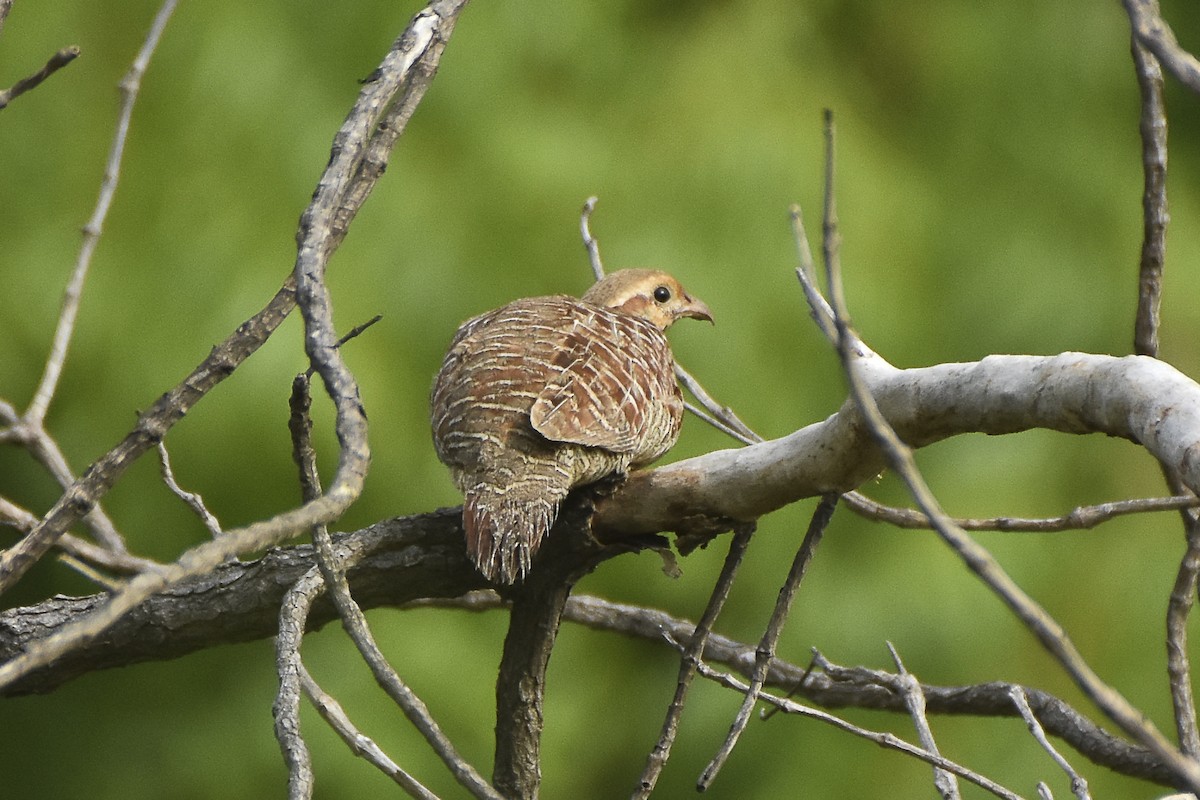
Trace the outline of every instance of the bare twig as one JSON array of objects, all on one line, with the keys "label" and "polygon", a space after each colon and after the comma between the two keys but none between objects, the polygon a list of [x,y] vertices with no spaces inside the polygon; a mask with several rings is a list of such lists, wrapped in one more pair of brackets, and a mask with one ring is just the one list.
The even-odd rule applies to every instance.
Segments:
[{"label": "bare twig", "polygon": [[836,346],[836,331],[834,325],[832,310],[821,293],[817,284],[815,267],[810,246],[803,222],[802,208],[797,204],[793,204],[788,211],[799,262],[796,272],[810,310],[810,314],[828,341]]},{"label": "bare twig", "polygon": [[1158,0],[1124,0],[1124,5],[1131,22],[1134,35],[1178,80],[1194,92],[1200,93],[1200,61],[1181,47],[1170,27],[1162,17]]},{"label": "bare twig", "polygon": [[728,554],[704,611],[683,652],[675,693],[669,706],[659,737],[647,759],[646,764],[631,798],[635,800],[644,800],[653,792],[659,776],[669,757],[689,689],[715,622],[728,596],[745,551],[754,532],[754,525],[744,525],[737,530],[731,540]]},{"label": "bare twig", "polygon": [[[213,387],[226,377],[264,342],[283,320],[295,303],[290,279],[264,309],[248,320],[219,346],[183,381],[165,394],[149,409],[140,415],[135,429],[119,444],[95,462],[85,474],[73,483],[30,534],[0,556],[0,592],[7,590],[62,536],[69,527],[106,494],[134,461],[160,441],[170,427],[181,418]],[[229,555],[212,556],[218,564]]]},{"label": "bare twig", "polygon": [[[1200,498],[1190,493],[1171,497],[1131,499],[1078,507],[1066,514],[1057,517],[1041,518],[996,517],[990,518],[953,518],[954,523],[964,530],[1015,532],[1052,532],[1069,530],[1090,529],[1117,517],[1131,514],[1181,510],[1200,507]],[[848,508],[866,518],[908,529],[931,529],[933,525],[927,516],[919,510],[883,505],[857,492],[847,492],[842,496]]]},{"label": "bare twig", "polygon": [[219,521],[207,508],[201,496],[195,493],[184,490],[177,482],[174,476],[167,449],[161,440],[157,445],[161,470],[164,482],[171,492],[184,502],[202,522],[211,536],[215,538],[223,534]]},{"label": "bare twig", "polygon": [[[913,745],[888,732],[878,732],[862,728],[833,715],[769,693],[759,693],[760,700],[777,707],[785,713],[799,715],[825,723],[889,749],[893,749],[919,759],[947,772],[955,774],[997,796],[1009,800],[1021,800],[1020,796],[995,782],[946,758]],[[748,693],[751,687],[731,675],[714,670],[702,662],[698,669],[702,676],[740,693]]]},{"label": "bare twig", "polygon": [[[149,32],[129,71],[121,83],[122,101],[116,132],[110,149],[99,197],[91,218],[83,229],[83,243],[65,292],[57,325],[41,379],[29,406],[19,421],[20,437],[40,461],[49,468],[64,488],[75,480],[57,446],[45,431],[44,421],[64,365],[82,295],[83,284],[106,216],[117,187],[120,164],[141,79],[178,0],[166,0],[156,15]],[[0,93],[0,109],[13,98],[35,87],[56,71],[72,61],[80,54],[78,47],[68,47],[57,52],[39,73],[18,83],[11,89]],[[90,523],[100,542],[115,553],[125,554],[125,546],[115,528],[100,509],[92,509]]]},{"label": "bare twig", "polygon": [[[56,503],[39,527],[0,558],[0,590],[10,585],[34,563],[81,514],[97,501],[138,456],[163,437],[167,429],[207,392],[261,345],[294,306],[293,289],[308,308],[306,346],[339,410],[339,439],[351,443],[362,437],[361,409],[352,382],[330,353],[336,343],[328,323],[328,302],[316,278],[381,173],[386,149],[399,137],[431,78],[465,0],[436,0],[418,15],[386,56],[378,77],[365,85],[335,141],[334,151],[309,208],[303,218],[294,284],[291,278],[262,313],[219,346],[192,375],[139,417],[138,427],[119,446],[101,459]],[[365,448],[353,448],[340,461],[330,491],[321,499],[195,547],[156,575],[139,575],[107,603],[74,625],[65,626],[0,667],[0,687],[60,656],[74,646],[96,636],[143,600],[172,584],[206,572],[234,554],[271,546],[315,524],[338,517],[358,494],[366,464]],[[387,103],[403,88],[403,97],[389,109]]]},{"label": "bare twig", "polygon": [[[475,797],[485,800],[501,800],[499,796],[486,781],[461,755],[433,718],[427,706],[404,682],[380,650],[370,630],[363,612],[351,595],[344,571],[350,566],[336,552],[326,526],[318,523],[312,531],[315,552],[323,583],[338,610],[343,626],[380,685],[393,699],[446,765],[457,780]],[[320,493],[320,485],[310,438],[311,422],[307,412],[311,403],[306,376],[301,373],[294,382],[291,403],[290,427],[293,435],[293,454],[299,466],[305,501],[313,501]]]},{"label": "bare twig", "polygon": [[20,80],[10,88],[6,90],[0,90],[0,109],[5,108],[15,98],[37,87],[51,75],[72,62],[79,56],[80,50],[78,46],[72,45],[59,50],[50,57],[45,65],[37,72],[30,76]]},{"label": "bare twig", "polygon": [[57,386],[73,333],[84,282],[106,218],[116,192],[125,145],[127,140],[134,106],[149,62],[174,11],[178,0],[164,0],[151,25],[150,31],[129,70],[119,84],[122,100],[115,134],[110,148],[98,199],[92,215],[83,228],[83,242],[65,294],[57,328],[41,380],[26,414],[28,422],[41,426]]},{"label": "bare twig", "polygon": [[[905,712],[902,698],[894,690],[900,676],[875,670],[837,666],[817,652],[813,659],[820,672],[779,659],[772,660],[766,684],[796,691],[825,707],[853,707]],[[1040,690],[1019,687],[1026,695],[1045,729],[1068,743],[1094,763],[1124,774],[1170,786],[1175,776],[1144,749],[1111,734],[1061,700]],[[651,642],[670,641],[678,651],[695,636],[695,623],[650,608],[618,603],[594,596],[574,595],[568,600],[562,618],[595,630],[613,632]],[[1014,684],[995,682],[970,686],[921,685],[930,713],[1010,717],[1018,715],[1009,696]],[[713,632],[707,639],[703,655],[704,661],[723,664],[746,676],[752,674],[756,659],[755,646]],[[411,607],[456,608],[479,612],[507,608],[507,602],[488,589],[454,597],[428,598],[408,603]],[[805,675],[811,676],[796,689]]]},{"label": "bare twig", "polygon": [[698,409],[688,404],[690,410],[702,419],[733,438],[745,444],[762,442],[763,438],[750,429],[736,414],[731,407],[718,403],[686,369],[676,363],[674,369],[676,377],[682,386],[689,391],[712,417],[708,417]]},{"label": "bare twig", "polygon": [[[60,377],[74,330],[84,282],[106,217],[117,188],[120,167],[133,109],[144,73],[178,0],[164,0],[132,65],[120,84],[122,102],[116,130],[110,149],[98,199],[92,215],[83,230],[83,242],[73,271],[66,288],[57,325],[41,379],[28,408],[19,421],[29,447],[42,449],[42,463],[55,462],[56,446],[45,431],[44,421]],[[5,553],[0,562],[0,594],[50,547],[65,530],[66,525],[57,530],[43,525],[33,531],[16,547]],[[114,552],[125,553],[124,543],[112,525],[97,511],[93,527],[99,534],[99,540]],[[61,464],[54,470],[61,483],[75,480],[60,453]]]},{"label": "bare twig", "polygon": [[1024,690],[1019,687],[1011,687],[1010,692],[1013,703],[1025,721],[1030,732],[1056,763],[1067,775],[1071,784],[1072,791],[1078,800],[1090,800],[1090,796],[1087,781],[1077,773],[1067,760],[1056,750],[1047,737],[1044,730],[1031,709]]},{"label": "bare twig", "polygon": [[765,681],[771,662],[775,656],[775,648],[793,601],[836,507],[839,496],[832,494],[824,496],[814,512],[802,543],[794,559],[784,584],[780,590],[772,614],[756,651],[755,665],[748,691],[722,746],[704,770],[697,783],[697,790],[704,791],[710,785],[731,753],[745,727]]},{"label": "bare twig", "polygon": [[1135,37],[1130,44],[1141,98],[1141,113],[1139,127],[1142,145],[1143,181],[1143,237],[1140,260],[1138,304],[1135,325],[1134,352],[1140,355],[1158,356],[1158,332],[1166,242],[1165,234],[1169,219],[1166,189],[1167,161],[1167,124],[1163,94],[1162,71],[1157,61]]},{"label": "bare twig", "polygon": [[80,538],[67,534],[56,544],[63,552],[99,568],[127,575],[133,575],[144,572],[161,572],[165,566],[154,560],[126,553],[115,553],[106,548],[100,547]]},{"label": "bare twig", "polygon": [[[836,225],[829,222],[834,218],[832,207],[833,150],[827,149],[826,222],[825,226],[828,281],[838,334],[838,350],[852,395],[874,438],[892,467],[907,485],[918,505],[934,522],[936,530],[959,556],[1035,635],[1044,647],[1064,668],[1083,692],[1126,732],[1149,748],[1164,761],[1190,789],[1200,790],[1200,764],[1185,756],[1170,743],[1145,715],[1132,706],[1121,694],[1101,680],[1079,652],[1060,625],[1015,583],[985,549],[975,542],[945,514],[917,469],[911,451],[896,434],[880,411],[860,371],[854,346],[859,339],[852,331],[846,308],[839,264],[836,255]],[[827,115],[827,139],[832,140],[832,118]]]},{"label": "bare twig", "polygon": [[[34,460],[42,465],[63,490],[71,487],[77,479],[57,442],[41,424],[27,424],[8,402],[0,400],[0,422],[10,427],[0,429],[0,443],[11,442],[23,446]],[[127,552],[124,541],[111,520],[100,506],[96,505],[82,518],[98,543],[116,556],[124,556]]]},{"label": "bare twig", "polygon": [[589,257],[589,260],[596,282],[604,278],[605,272],[599,251],[598,243],[592,235],[590,228],[590,218],[598,201],[598,197],[592,196],[586,200],[582,210],[580,224],[582,240]]},{"label": "bare twig", "polygon": [[[891,642],[887,642],[887,646],[897,670],[898,678],[896,689],[902,696],[918,734],[919,741],[924,749],[935,755],[941,755],[930,727],[926,713],[926,700],[919,681],[907,671],[898,652]],[[934,765],[934,784],[940,795],[946,800],[953,800],[960,797],[958,785],[952,773],[949,773]]]},{"label": "bare twig", "polygon": [[[377,314],[365,322],[361,323],[339,338],[335,344],[335,347],[340,348],[349,341],[361,335],[367,330],[383,319],[381,314]],[[314,367],[310,366],[306,371],[305,376],[310,379],[316,372]]]},{"label": "bare twig", "polygon": [[[690,402],[684,401],[684,409],[702,421],[724,434],[744,444],[753,444],[756,440],[748,437],[714,417],[702,408]],[[676,369],[682,369],[676,363]]]},{"label": "bare twig", "polygon": [[1194,759],[1200,758],[1200,735],[1194,698],[1188,649],[1188,620],[1194,606],[1200,581],[1200,526],[1194,517],[1185,518],[1186,545],[1169,598],[1166,622],[1167,668],[1177,734],[1181,751]]},{"label": "bare twig", "polygon": [[[57,548],[78,561],[96,567],[115,572],[126,574],[134,574],[145,571],[156,571],[162,566],[158,562],[124,553],[118,553],[69,534],[64,534],[56,544]],[[0,526],[6,525],[26,534],[37,526],[39,519],[32,513],[0,496]],[[111,580],[106,580],[101,583],[107,587],[111,585]]]},{"label": "bare twig", "polygon": [[412,797],[418,800],[438,800],[437,796],[399,766],[371,739],[358,730],[337,700],[323,690],[310,675],[304,665],[300,664],[301,688],[322,717],[344,741],[354,754],[366,760],[392,779]]},{"label": "bare twig", "polygon": [[[305,686],[307,673],[300,659],[300,647],[307,618],[313,603],[325,590],[324,580],[318,567],[313,567],[289,589],[281,608],[278,634],[276,638],[277,663],[280,685],[274,708],[276,735],[289,768],[289,800],[300,800],[311,797],[314,780],[310,755],[299,728],[299,697]],[[387,758],[367,757],[370,750],[358,737],[347,738],[341,725],[331,723],[355,753],[361,755],[395,780],[413,797],[428,797],[423,786]],[[349,567],[363,555],[361,551],[345,556],[341,561]],[[319,710],[327,703],[315,696],[314,701]],[[329,719],[322,710],[322,716]]]},{"label": "bare twig", "polygon": [[85,561],[76,558],[70,554],[65,552],[58,557],[60,562],[82,576],[91,581],[106,591],[111,592],[119,590],[123,584],[121,580],[113,578],[101,572]]}]

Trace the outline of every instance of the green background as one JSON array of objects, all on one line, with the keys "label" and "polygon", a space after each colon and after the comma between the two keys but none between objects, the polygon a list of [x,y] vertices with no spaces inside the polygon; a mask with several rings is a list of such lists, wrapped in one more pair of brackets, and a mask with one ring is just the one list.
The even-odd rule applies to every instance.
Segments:
[{"label": "green background", "polygon": [[[679,360],[764,436],[779,436],[835,412],[845,395],[836,360],[808,318],[795,278],[787,205],[799,201],[817,230],[822,170],[821,109],[837,112],[842,255],[852,316],[870,345],[900,367],[979,358],[989,353],[1130,352],[1141,228],[1138,106],[1126,21],[1117,2],[677,2],[476,2],[464,12],[435,82],[330,270],[337,319],[344,330],[378,313],[385,319],[346,350],[370,417],[374,459],[364,495],[339,528],[458,502],[428,440],[425,398],[443,350],[460,320],[518,296],[585,290],[591,275],[578,237],[578,209],[589,194],[601,197],[592,223],[608,267],[659,266],[712,306],[717,326],[682,324],[671,334]],[[143,409],[270,297],[292,266],[295,228],[358,86],[418,7],[415,3],[183,2],[154,57],[136,108],[119,190],[89,277],[74,346],[47,424],[78,471],[117,442]],[[286,776],[271,730],[274,655],[268,641],[84,677],[48,696],[0,702],[0,771],[5,796],[123,798],[281,797]],[[17,2],[0,39],[0,86],[33,72],[59,46],[79,44],[79,60],[0,113],[0,395],[23,408],[36,386],[83,224],[92,212],[117,112],[117,88],[157,8],[148,0]],[[814,645],[835,662],[888,668],[890,640],[916,675],[931,683],[1028,682],[1093,712],[1046,655],[933,534],[891,529],[838,513],[778,646],[781,657],[805,663]],[[1015,578],[1056,615],[1101,674],[1171,733],[1162,630],[1165,604],[1183,542],[1175,515],[1120,520],[1086,533],[978,535]],[[678,662],[662,647],[566,627],[549,672],[544,797],[607,798],[627,795],[656,736]],[[305,366],[296,318],[168,435],[177,477],[231,527],[272,515],[298,500],[285,423],[289,378]],[[1084,503],[1163,493],[1156,464],[1129,442],[1036,432],[1000,438],[964,436],[918,454],[929,481],[952,514],[1056,515]],[[933,796],[926,766],[805,720],[754,721],[708,796],[722,798]],[[370,615],[386,652],[473,762],[490,770],[493,680],[504,615],[379,610]],[[1171,226],[1163,320],[1163,356],[1188,374],[1199,375],[1200,101],[1169,82]],[[373,682],[340,630],[310,636],[305,650],[312,672],[397,761],[448,798],[460,793]],[[1069,797],[1066,781],[1015,720],[933,719],[943,753],[1031,797],[1038,779]],[[654,555],[620,557],[585,580],[578,590],[696,618],[723,557],[723,543],[684,559],[682,579],[666,579]],[[814,501],[764,518],[718,630],[750,642],[758,638]],[[104,503],[136,551],[167,560],[207,535],[142,459]],[[739,697],[698,684],[659,794],[683,797],[725,734]],[[376,796],[391,785],[347,751],[312,713],[305,716],[321,797]],[[0,494],[40,513],[59,492],[22,451],[0,449]],[[43,564],[5,602],[94,590],[58,563]],[[1075,759],[1099,796],[1148,797],[1163,793]],[[732,445],[693,418],[670,460]],[[1200,47],[1200,17],[1188,3],[1163,4],[1185,46]],[[849,711],[849,719],[912,737],[905,717]],[[327,404],[317,404],[326,476],[336,456]],[[898,482],[887,476],[866,490],[886,502],[906,501]]]}]

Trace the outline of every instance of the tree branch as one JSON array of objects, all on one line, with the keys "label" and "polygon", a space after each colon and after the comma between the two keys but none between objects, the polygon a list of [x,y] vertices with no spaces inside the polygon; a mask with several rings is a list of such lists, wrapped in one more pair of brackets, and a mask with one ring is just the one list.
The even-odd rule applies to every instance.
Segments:
[{"label": "tree branch", "polygon": [[[926,444],[965,432],[1007,433],[1038,427],[1077,433],[1102,432],[1142,442],[1155,455],[1178,465],[1192,487],[1200,482],[1200,386],[1167,365],[1144,357],[1119,358],[1074,353],[1057,356],[991,356],[979,362],[908,370],[878,369],[868,372],[882,411],[909,443]],[[634,475],[612,495],[598,501],[594,525],[604,541],[615,543],[656,531],[721,530],[722,520],[751,520],[804,497],[848,489],[871,478],[882,468],[882,460],[853,407],[844,407],[837,414],[780,439],[735,450],[717,451]],[[420,583],[450,580],[465,590],[483,585],[478,575],[445,573],[443,564],[426,578],[422,569],[405,578]],[[376,526],[424,526],[454,512],[438,512]],[[88,658],[71,654],[52,671],[62,675],[64,664],[77,664],[65,679],[89,670]],[[229,567],[223,566],[186,584],[219,580]],[[105,643],[80,642],[79,655],[105,649]],[[463,564],[460,541],[447,538],[441,544],[455,549],[455,562]],[[22,681],[6,691],[37,691],[38,681]],[[257,599],[245,606],[231,602],[229,611],[237,618],[243,608],[258,607]],[[0,652],[8,660],[21,651],[10,648]],[[267,591],[277,604],[282,592]],[[457,531],[458,521],[440,522]],[[58,625],[37,628],[43,635]],[[240,629],[236,619],[230,620],[231,630]]]},{"label": "tree branch", "polygon": [[[454,23],[466,0],[435,0],[394,43],[380,68],[365,86],[334,141],[333,154],[301,223],[295,271],[266,309],[226,340],[193,374],[140,417],[137,427],[122,444],[101,459],[61,497],[38,527],[0,559],[0,591],[19,578],[75,520],[92,507],[137,457],[153,446],[194,404],[266,340],[295,304],[298,292],[306,304],[306,347],[339,408],[338,435],[345,446],[330,493],[301,507],[226,534],[221,539],[197,546],[157,573],[139,575],[86,619],[58,630],[0,667],[0,685],[7,685],[29,671],[50,662],[95,637],[149,597],[191,577],[203,574],[237,553],[263,549],[340,514],[357,493],[366,461],[362,419],[353,380],[339,364],[327,302],[317,276],[381,173],[386,153],[399,135],[434,72]],[[388,106],[402,89],[400,100]]]},{"label": "tree branch", "polygon": [[[105,636],[82,643],[48,666],[32,672],[2,689],[5,696],[49,692],[70,680],[93,671],[153,660],[173,659],[218,644],[256,640],[275,635],[284,594],[316,564],[311,546],[273,549],[257,561],[225,563],[146,599],[108,629]],[[348,575],[359,603],[365,608],[401,604],[423,597],[456,596],[486,584],[465,558],[458,508],[381,522],[354,533],[334,537],[343,559],[360,552],[366,554]],[[37,605],[0,612],[0,659],[7,661],[28,648],[47,633],[82,620],[106,602],[105,594],[80,598],[56,597]],[[308,623],[311,631],[337,618],[332,604],[325,598],[316,600]]]},{"label": "tree branch", "polygon": [[[0,109],[6,108],[13,99],[35,88],[60,69],[74,61],[80,54],[79,46],[72,46],[62,48],[54,53],[40,70],[32,75],[20,80],[7,90],[0,90]],[[5,11],[10,6],[4,5]],[[2,18],[0,18],[0,25],[2,25]]]},{"label": "tree branch", "polygon": [[[1178,470],[1189,489],[1200,489],[1200,385],[1168,365],[1150,358],[1065,353],[1057,356],[988,356],[981,361],[899,370],[874,354],[862,364],[864,378],[887,421],[907,444],[918,448],[962,433],[1006,434],[1038,428],[1077,434],[1101,433],[1138,442],[1162,462]],[[721,527],[721,520],[751,520],[803,498],[854,489],[882,471],[886,463],[853,404],[847,402],[836,414],[781,438],[733,450],[717,451],[633,475],[619,492],[598,502],[597,529],[601,536],[665,531],[699,533]]]},{"label": "tree branch", "polygon": [[1158,0],[1124,0],[1124,4],[1132,25],[1134,36],[1182,83],[1194,92],[1200,93],[1200,61],[1181,47],[1169,25],[1163,20]]},{"label": "tree branch", "polygon": [[[68,681],[100,669],[174,658],[218,645],[261,639],[276,635],[283,594],[317,564],[311,545],[276,548],[259,560],[226,564],[148,600],[113,626],[104,638],[92,642],[3,690],[2,696],[49,692]],[[346,575],[362,608],[411,605],[469,608],[476,611],[505,608],[507,603],[493,593],[478,593],[486,584],[465,556],[460,509],[453,509],[384,521],[356,532],[336,535],[333,542],[344,558],[361,551],[362,557]],[[1042,726],[1093,762],[1124,774],[1168,786],[1173,785],[1171,773],[1147,750],[1113,736],[1052,695],[1033,688],[1024,689]],[[685,643],[695,634],[695,623],[656,610],[577,595],[567,601],[562,618],[590,628],[658,642],[666,635]],[[856,707],[907,713],[903,698],[887,688],[896,677],[861,668],[826,669],[809,675],[797,693],[829,709]],[[7,658],[46,632],[88,614],[105,599],[103,595],[80,598],[57,597],[34,606],[0,612],[0,658]],[[1009,684],[997,682],[970,686],[922,686],[929,713],[1005,717],[1015,716]],[[705,643],[703,658],[750,675],[755,663],[755,647],[712,632]],[[770,663],[765,685],[792,690],[807,672],[805,668],[777,658]],[[307,628],[312,631],[338,618],[332,604],[324,597],[314,602]]]},{"label": "tree branch", "polygon": [[620,547],[603,547],[591,535],[591,491],[584,491],[571,497],[539,551],[534,566],[524,581],[504,590],[511,607],[508,631],[505,638],[496,686],[495,762],[492,783],[503,796],[512,800],[536,800],[540,789],[541,771],[540,743],[543,726],[543,703],[547,667],[554,647],[564,608],[574,584],[603,560],[620,552]]}]

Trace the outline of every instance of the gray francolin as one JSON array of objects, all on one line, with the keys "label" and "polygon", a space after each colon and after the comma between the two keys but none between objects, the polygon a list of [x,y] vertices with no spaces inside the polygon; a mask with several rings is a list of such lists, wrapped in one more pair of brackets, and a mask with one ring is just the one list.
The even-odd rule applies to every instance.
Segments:
[{"label": "gray francolin", "polygon": [[533,557],[571,489],[611,476],[623,477],[630,468],[656,460],[677,442],[684,404],[674,376],[673,356],[664,332],[677,318],[688,317],[713,321],[707,305],[689,295],[675,278],[657,270],[616,271],[593,285],[580,299],[560,294],[519,300],[465,322],[457,331],[434,384],[431,401],[433,439],[439,459],[450,468],[455,483],[464,494],[463,521],[469,555],[488,580],[510,584],[528,572]]}]

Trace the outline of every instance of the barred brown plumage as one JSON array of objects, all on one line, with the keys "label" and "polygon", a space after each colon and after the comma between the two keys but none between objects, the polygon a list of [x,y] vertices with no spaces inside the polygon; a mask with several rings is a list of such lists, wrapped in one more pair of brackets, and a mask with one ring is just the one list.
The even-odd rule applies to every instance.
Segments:
[{"label": "barred brown plumage", "polygon": [[521,299],[465,322],[457,331],[432,389],[431,414],[435,449],[464,495],[463,521],[469,555],[486,578],[508,584],[524,576],[569,490],[656,460],[677,442],[684,404],[674,377],[673,356],[663,331],[681,317],[713,320],[706,304],[691,297],[671,275],[653,270],[622,270],[603,278],[579,299],[564,295]]}]

